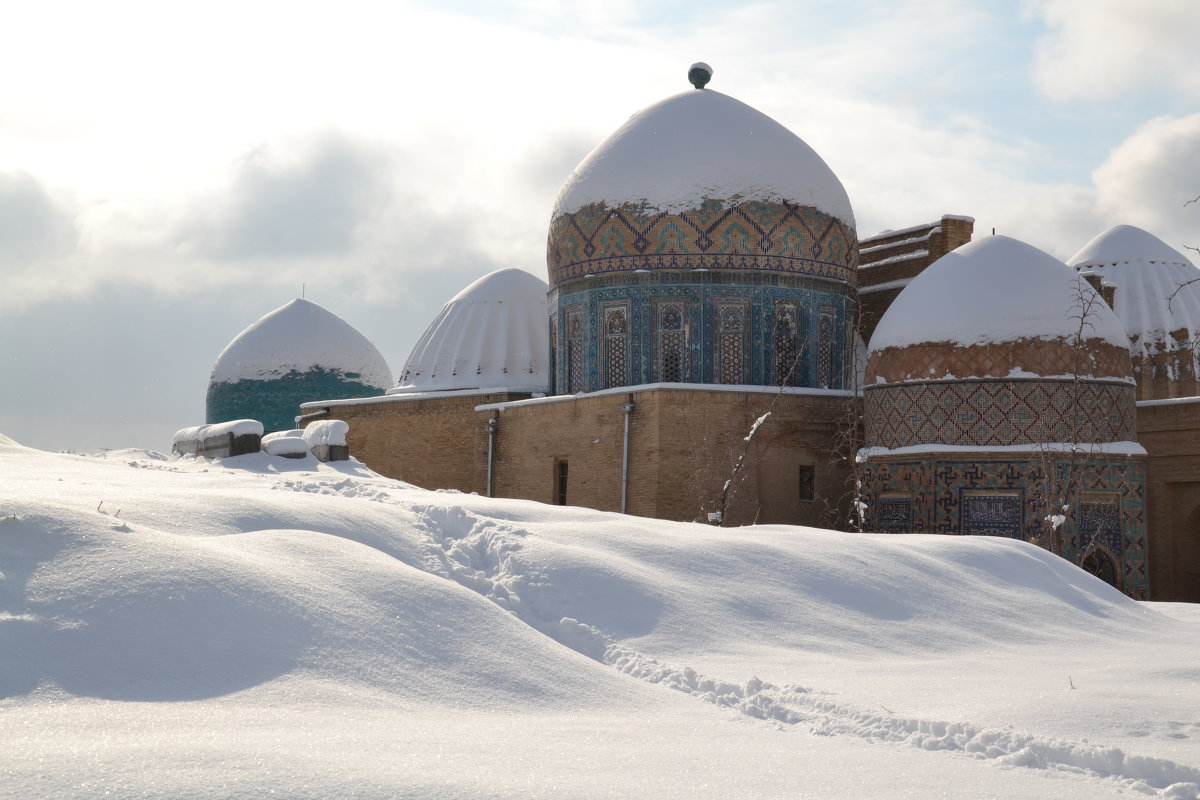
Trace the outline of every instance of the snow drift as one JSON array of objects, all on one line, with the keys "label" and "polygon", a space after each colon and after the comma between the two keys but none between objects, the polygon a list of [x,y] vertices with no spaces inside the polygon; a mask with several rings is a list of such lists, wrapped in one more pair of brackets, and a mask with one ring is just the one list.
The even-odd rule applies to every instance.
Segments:
[{"label": "snow drift", "polygon": [[1194,655],[1200,626],[1183,609],[1139,604],[1044,551],[1019,542],[950,537],[853,535],[782,526],[728,530],[420,489],[376,476],[355,461],[329,464],[257,454],[218,461],[123,450],[96,456],[40,453],[0,437],[0,716],[4,786],[21,797],[118,796],[214,797],[282,792],[301,797],[591,797],[638,793],[664,797],[795,796],[994,797],[1195,796],[1200,780],[1200,704]]}]

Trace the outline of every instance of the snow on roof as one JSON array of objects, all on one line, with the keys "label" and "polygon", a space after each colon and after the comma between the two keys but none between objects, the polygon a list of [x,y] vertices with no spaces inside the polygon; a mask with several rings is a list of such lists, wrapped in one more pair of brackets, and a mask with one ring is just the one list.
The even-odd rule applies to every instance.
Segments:
[{"label": "snow on roof", "polygon": [[242,419],[179,429],[173,436],[173,443],[179,443],[184,441],[206,439],[229,435],[238,436],[254,435],[262,437],[264,428],[262,423],[256,420]]},{"label": "snow on roof", "polygon": [[493,272],[477,280],[448,301],[417,343],[406,361],[399,385],[387,394],[456,390],[503,386],[513,391],[547,391],[549,384],[549,360],[547,283],[529,273],[514,267]]},{"label": "snow on roof", "polygon": [[1137,344],[1144,352],[1161,347],[1171,351],[1181,346],[1170,333],[1185,330],[1187,343],[1193,342],[1200,331],[1200,283],[1187,283],[1200,280],[1200,271],[1183,255],[1152,234],[1133,226],[1119,225],[1095,237],[1066,263],[1078,270],[1097,273],[1116,286],[1115,311],[1130,339],[1137,339]]},{"label": "snow on roof", "polygon": [[384,389],[393,384],[391,372],[384,358],[370,341],[338,316],[310,300],[296,299],[264,316],[238,334],[222,352],[214,365],[210,381],[214,383],[242,380],[269,380],[281,377],[293,371],[305,373],[316,367],[359,375],[359,382]]},{"label": "snow on roof", "polygon": [[[924,343],[947,342],[961,347],[1031,338],[1054,339],[1073,336],[1078,328],[1077,312],[1080,291],[1093,295],[1095,291],[1060,261],[1035,247],[1001,234],[973,241],[940,258],[912,280],[883,315],[870,342],[871,351]],[[1129,346],[1121,323],[1102,300],[1093,305],[1088,338],[1099,338],[1124,348]]]},{"label": "snow on roof", "polygon": [[1070,266],[1079,267],[1086,265],[1100,266],[1127,261],[1140,261],[1178,263],[1191,266],[1191,262],[1183,255],[1149,232],[1131,225],[1118,225],[1093,238],[1067,262]]},{"label": "snow on roof", "polygon": [[[937,231],[942,221],[947,220],[957,220],[972,223],[976,221],[974,217],[962,215],[945,214],[937,220],[929,223],[915,225],[900,229],[886,229],[867,237],[860,239],[861,244],[881,239],[894,237],[899,235],[921,231],[927,231],[931,234]],[[889,247],[901,244],[899,241],[885,245]],[[927,236],[923,236],[916,239],[927,238]]]},{"label": "snow on roof", "polygon": [[342,420],[332,419],[311,421],[303,430],[301,435],[309,445],[323,445],[346,446],[349,427],[348,423]]},{"label": "snow on roof", "polygon": [[832,170],[810,146],[778,122],[734,98],[706,89],[684,91],[639,111],[594,150],[576,168],[564,184],[555,202],[554,216],[574,212],[591,203],[619,204],[644,202],[657,211],[675,213],[699,207],[702,199],[784,201],[814,207],[854,226],[854,216],[846,191]]}]

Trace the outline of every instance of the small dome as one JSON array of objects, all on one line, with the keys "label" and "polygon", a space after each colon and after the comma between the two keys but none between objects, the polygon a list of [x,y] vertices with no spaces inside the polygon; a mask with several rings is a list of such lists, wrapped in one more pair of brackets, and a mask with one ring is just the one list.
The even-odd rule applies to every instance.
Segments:
[{"label": "small dome", "polygon": [[480,389],[505,389],[524,392],[546,392],[549,385],[548,307],[546,283],[521,269],[509,268],[493,272],[477,280],[448,301],[414,347],[404,367],[398,387],[388,394],[417,392]]},{"label": "small dome", "polygon": [[870,345],[863,389],[866,445],[891,449],[916,446],[990,449],[1044,443],[1102,443],[1132,441],[1136,435],[1135,387],[1127,340],[1114,313],[1085,280],[1060,261],[1038,249],[1006,236],[993,236],[968,243],[937,260],[911,281],[881,318]]},{"label": "small dome", "polygon": [[229,382],[242,379],[266,380],[297,372],[304,372],[317,367],[353,376],[367,385],[386,388],[392,381],[390,369],[376,347],[354,328],[339,317],[316,303],[302,299],[297,299],[267,314],[238,334],[222,352],[214,365],[211,378],[212,382]]},{"label": "small dome", "polygon": [[[883,316],[871,338],[867,383],[968,377],[1055,376],[1083,372],[1091,376],[1128,379],[1132,370],[1125,355],[1129,344],[1119,320],[1088,284],[1061,262],[1037,248],[1005,236],[991,236],[966,244],[934,262],[904,289]],[[1080,330],[1081,302],[1088,305],[1083,339],[1087,342],[1088,364],[1077,365],[1072,343]]]},{"label": "small dome", "polygon": [[1096,272],[1116,287],[1115,312],[1132,344],[1135,355],[1191,347],[1200,331],[1200,271],[1183,255],[1152,234],[1130,225],[1119,225],[1095,237],[1066,263],[1080,272]]},{"label": "small dome", "polygon": [[327,398],[360,397],[381,393],[392,383],[391,372],[382,356],[370,341],[338,316],[311,301],[296,299],[259,319],[236,336],[218,357],[211,373],[207,402],[207,423],[213,423],[244,418],[260,420],[267,431],[293,429],[294,419],[302,402]]},{"label": "small dome", "polygon": [[1142,229],[1129,225],[1118,225],[1094,237],[1068,261],[1068,265],[1078,268],[1089,266],[1105,266],[1128,262],[1137,262],[1179,264],[1191,267],[1191,261],[1157,237]]},{"label": "small dome", "polygon": [[605,204],[611,208],[627,204],[645,204],[646,212],[676,213],[699,208],[705,200],[783,202],[816,208],[854,227],[854,217],[846,191],[831,169],[809,145],[773,119],[732,97],[707,89],[686,91],[665,99],[637,113],[590,153],[576,168],[564,184],[555,202],[554,216],[574,213],[591,204]]}]

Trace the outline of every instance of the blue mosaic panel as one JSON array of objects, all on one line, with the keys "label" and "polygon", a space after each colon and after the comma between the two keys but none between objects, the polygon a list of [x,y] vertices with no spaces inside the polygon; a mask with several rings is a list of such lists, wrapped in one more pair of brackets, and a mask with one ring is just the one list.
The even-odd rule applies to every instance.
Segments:
[{"label": "blue mosaic panel", "polygon": [[836,383],[841,384],[835,377],[840,362],[834,351],[835,331],[838,324],[836,309],[825,306],[821,306],[818,313],[818,325],[817,386],[823,388],[830,388]]},{"label": "blue mosaic panel", "polygon": [[717,382],[725,384],[744,384],[748,379],[745,334],[747,310],[745,304],[717,304],[717,327],[719,339],[716,353],[717,363],[714,373],[717,377]]},{"label": "blue mosaic panel", "polygon": [[[551,292],[551,301],[559,327],[551,337],[555,367],[553,392],[593,391],[611,386],[671,382],[777,385],[782,377],[788,385],[815,387],[818,361],[825,364],[825,376],[833,379],[830,388],[841,388],[848,357],[847,321],[853,317],[854,302],[849,290],[809,279],[701,271],[697,273],[649,273],[578,280]],[[618,306],[627,310],[625,383],[614,383],[609,373],[609,310]],[[809,330],[809,320],[819,313],[828,320],[821,342]]]},{"label": "blue mosaic panel", "polygon": [[913,498],[909,496],[885,496],[878,497],[875,504],[875,523],[872,529],[881,533],[905,533],[912,532],[914,528],[914,505]]},{"label": "blue mosaic panel", "polygon": [[581,308],[575,307],[567,310],[565,314],[567,328],[565,338],[566,343],[565,374],[565,385],[567,393],[573,393],[581,390],[585,387],[584,372],[585,349],[584,338],[584,314]]},{"label": "blue mosaic panel", "polygon": [[963,491],[961,498],[961,534],[972,535],[1001,536],[1012,538],[1021,538],[1023,520],[1021,496],[1019,492],[995,493],[986,493],[974,491]]},{"label": "blue mosaic panel", "polygon": [[1079,513],[1079,525],[1076,535],[1072,537],[1071,545],[1076,551],[1085,552],[1094,547],[1103,547],[1120,561],[1122,545],[1119,498],[1115,495],[1082,495],[1078,505]]},{"label": "blue mosaic panel", "polygon": [[[880,520],[882,498],[905,493],[913,497],[914,530],[946,534],[985,533],[990,525],[998,535],[1013,536],[1029,541],[1044,541],[1046,512],[1064,497],[1069,508],[1062,528],[1063,558],[1078,563],[1086,554],[1089,541],[1098,541],[1119,560],[1121,590],[1137,599],[1149,598],[1146,562],[1144,465],[1139,461],[1088,453],[1077,458],[1046,453],[1017,458],[950,457],[934,454],[921,458],[872,458],[860,471],[877,528]],[[989,497],[1019,497],[1004,501],[1004,507],[988,505]]]},{"label": "blue mosaic panel", "polygon": [[604,357],[605,361],[604,387],[627,385],[628,339],[628,311],[624,305],[603,308],[605,345]]},{"label": "blue mosaic panel", "polygon": [[301,413],[300,406],[304,402],[335,399],[369,397],[383,394],[387,388],[374,387],[361,383],[359,374],[316,368],[302,373],[294,370],[278,378],[270,380],[241,380],[234,382],[217,382],[209,385],[206,401],[206,423],[210,424],[241,419],[252,419],[263,423],[265,433],[296,428],[295,417]]},{"label": "blue mosaic panel", "polygon": [[965,380],[917,382],[864,388],[864,411],[867,445],[891,448],[933,443],[973,446],[1000,446],[1041,442],[1098,442],[1131,441],[1136,438],[1135,387],[1131,384],[1109,381],[971,379]]}]

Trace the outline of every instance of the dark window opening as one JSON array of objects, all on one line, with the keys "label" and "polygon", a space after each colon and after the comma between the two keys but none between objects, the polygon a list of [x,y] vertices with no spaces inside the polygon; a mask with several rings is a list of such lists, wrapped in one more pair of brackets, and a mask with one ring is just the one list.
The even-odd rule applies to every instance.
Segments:
[{"label": "dark window opening", "polygon": [[664,334],[663,339],[662,370],[661,378],[662,382],[681,382],[683,377],[681,346],[682,342],[679,334]]},{"label": "dark window opening", "polygon": [[1101,549],[1093,549],[1085,556],[1080,565],[1084,570],[1113,586],[1119,588],[1117,566],[1112,556],[1107,552]]},{"label": "dark window opening", "polygon": [[557,463],[556,476],[555,503],[559,505],[567,505],[568,470],[568,461],[562,460]]},{"label": "dark window opening", "polygon": [[797,340],[797,331],[792,317],[793,311],[789,308],[777,309],[774,335],[775,375],[775,384],[782,386],[799,386],[798,376],[800,355]]},{"label": "dark window opening", "polygon": [[568,314],[566,356],[567,360],[566,391],[570,393],[578,392],[584,389],[583,382],[583,346],[582,337],[583,333],[582,314],[577,311],[573,311]]},{"label": "dark window opening", "polygon": [[814,486],[815,478],[815,470],[813,466],[809,465],[800,465],[799,470],[798,497],[801,502],[813,502],[815,498],[815,490]]},{"label": "dark window opening", "polygon": [[683,307],[670,303],[659,308],[658,341],[659,351],[658,362],[659,372],[657,380],[664,382],[683,382],[687,376],[687,368],[685,352],[686,340],[686,328],[684,324]]}]

